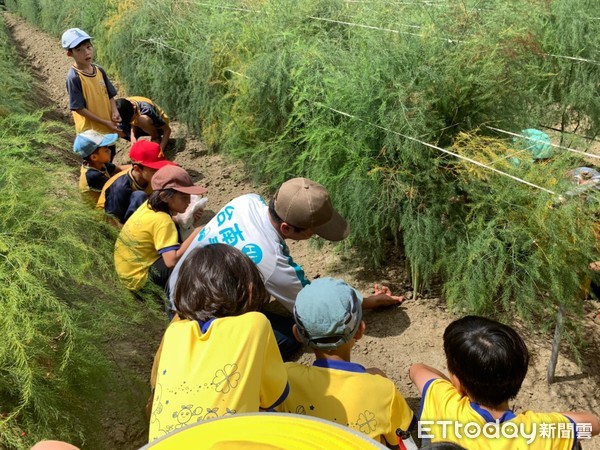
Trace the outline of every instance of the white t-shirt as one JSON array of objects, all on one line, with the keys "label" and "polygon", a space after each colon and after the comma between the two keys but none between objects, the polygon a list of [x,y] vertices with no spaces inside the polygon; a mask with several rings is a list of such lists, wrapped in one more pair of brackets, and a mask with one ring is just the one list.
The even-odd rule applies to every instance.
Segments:
[{"label": "white t-shirt", "polygon": [[169,281],[172,305],[180,267],[187,256],[194,248],[216,243],[223,243],[236,247],[249,257],[257,265],[263,276],[267,290],[291,312],[298,292],[310,282],[305,278],[302,267],[296,264],[289,254],[289,250],[285,242],[279,235],[269,220],[268,206],[258,194],[248,194],[236,198],[223,207],[211,221],[203,228],[174,268]]}]

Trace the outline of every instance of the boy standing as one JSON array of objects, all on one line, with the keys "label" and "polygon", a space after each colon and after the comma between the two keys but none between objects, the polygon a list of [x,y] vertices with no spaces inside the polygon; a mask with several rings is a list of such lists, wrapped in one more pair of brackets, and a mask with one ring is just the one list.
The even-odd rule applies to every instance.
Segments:
[{"label": "boy standing", "polygon": [[[77,134],[91,128],[103,134],[112,133],[119,133],[118,125],[121,120],[114,98],[117,92],[102,68],[93,62],[93,49],[90,36],[79,28],[73,28],[64,32],[62,36],[62,46],[67,52],[67,56],[72,57],[74,62],[67,75],[66,85],[69,96],[69,107],[72,112]],[[111,150],[112,158],[115,152],[113,146]]]},{"label": "boy standing", "polygon": [[[357,340],[361,338],[365,329],[365,324],[362,320],[362,295],[343,281],[330,278],[319,278],[303,288],[297,296],[293,312],[295,321],[293,332],[297,339],[313,349],[316,359],[311,368],[297,363],[286,363],[290,393],[287,399],[277,409],[281,411],[304,414],[329,420],[356,429],[393,448],[397,448],[398,441],[397,430],[408,431],[413,423],[414,414],[392,381],[386,378],[379,369],[366,369],[361,365],[351,362],[351,350]],[[417,448],[409,436],[401,442],[408,448]]]},{"label": "boy standing", "polygon": [[121,98],[117,99],[116,103],[122,122],[121,127],[124,139],[129,140],[133,145],[142,136],[150,136],[151,141],[159,143],[161,149],[164,153],[171,134],[170,122],[168,117],[164,111],[150,99],[144,97],[134,96],[136,97]]},{"label": "boy standing", "polygon": [[114,144],[118,139],[118,134],[110,134],[104,135],[92,130],[87,130],[76,136],[73,147],[74,151],[83,157],[83,161],[80,172],[79,190],[84,198],[96,205],[103,187],[110,177],[124,169],[115,165],[110,162],[110,151],[109,146]]},{"label": "boy standing", "polygon": [[509,400],[516,398],[528,369],[529,357],[527,347],[517,332],[510,327],[483,317],[467,316],[453,322],[446,328],[443,338],[449,377],[434,368],[421,364],[413,364],[409,370],[410,378],[422,394],[419,434],[434,443],[444,441],[455,443],[467,448],[504,449],[538,449],[555,450],[576,448],[577,437],[590,437],[600,432],[600,420],[589,412],[537,413],[527,411],[517,414],[509,408]]},{"label": "boy standing", "polygon": [[108,180],[103,188],[96,206],[104,210],[107,214],[117,219],[120,224],[124,224],[140,205],[145,202],[152,192],[151,179],[157,170],[167,165],[177,165],[165,159],[157,143],[144,140],[140,140],[131,147],[129,154],[133,166],[127,171],[120,172]]}]

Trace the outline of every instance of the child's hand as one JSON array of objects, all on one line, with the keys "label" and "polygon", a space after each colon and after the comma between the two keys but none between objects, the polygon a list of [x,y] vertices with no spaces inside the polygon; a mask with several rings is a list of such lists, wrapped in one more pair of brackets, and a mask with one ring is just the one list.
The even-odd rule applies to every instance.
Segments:
[{"label": "child's hand", "polygon": [[122,121],[122,119],[118,111],[113,111],[112,114],[112,121],[116,123],[116,124],[120,124]]},{"label": "child's hand", "polygon": [[391,290],[386,286],[379,286],[378,284],[374,284],[374,295],[383,295],[392,296]]},{"label": "child's hand", "polygon": [[107,121],[109,120],[103,122],[112,132],[119,134],[121,131],[117,124],[111,121]]},{"label": "child's hand", "polygon": [[196,224],[201,218],[204,212],[204,208],[200,208],[196,210],[193,215],[194,224]]}]

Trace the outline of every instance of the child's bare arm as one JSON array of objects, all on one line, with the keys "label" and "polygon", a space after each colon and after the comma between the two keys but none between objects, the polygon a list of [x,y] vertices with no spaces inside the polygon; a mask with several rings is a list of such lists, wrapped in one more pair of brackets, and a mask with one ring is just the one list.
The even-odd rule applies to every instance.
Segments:
[{"label": "child's bare arm", "polygon": [[136,139],[135,131],[136,127],[132,125],[131,127],[130,136],[130,140],[131,144],[133,144],[137,142],[137,137]]},{"label": "child's bare arm", "polygon": [[171,129],[169,125],[165,124],[162,128],[163,132],[162,138],[160,144],[161,150],[164,152],[166,149],[167,144],[168,144],[171,133]]},{"label": "child's bare arm", "polygon": [[409,372],[409,376],[414,385],[415,385],[421,394],[423,393],[423,389],[426,383],[432,379],[439,378],[448,380],[447,376],[440,371],[434,368],[421,363],[410,365]]},{"label": "child's bare arm", "polygon": [[596,435],[600,433],[600,421],[598,417],[589,412],[563,412],[562,414],[568,417],[578,424],[591,424],[592,428],[591,435]]},{"label": "child's bare arm", "polygon": [[197,227],[180,246],[179,249],[166,252],[162,254],[163,259],[165,264],[168,268],[173,268],[177,263],[181,257],[187,250],[189,246],[197,236],[200,231],[203,227]]},{"label": "child's bare arm", "polygon": [[115,97],[111,97],[113,98],[110,98],[112,117],[112,121],[116,124],[121,123],[122,120],[119,112],[117,107]]}]

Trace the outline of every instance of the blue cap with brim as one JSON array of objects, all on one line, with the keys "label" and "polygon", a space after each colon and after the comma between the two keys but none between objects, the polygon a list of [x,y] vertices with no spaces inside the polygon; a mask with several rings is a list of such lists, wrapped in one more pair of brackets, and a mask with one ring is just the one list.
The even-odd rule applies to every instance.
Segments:
[{"label": "blue cap with brim", "polygon": [[100,147],[109,146],[115,143],[119,138],[118,134],[102,134],[92,130],[86,130],[76,136],[73,147],[73,150],[84,158],[89,156]]},{"label": "blue cap with brim", "polygon": [[61,44],[64,49],[69,50],[74,48],[78,46],[82,42],[86,40],[90,40],[93,38],[82,30],[78,28],[73,28],[64,32],[61,39]]},{"label": "blue cap with brim", "polygon": [[356,290],[341,280],[326,277],[315,280],[301,290],[297,296],[293,312],[298,332],[304,343],[313,348],[324,350],[333,350],[350,341],[356,333],[362,319],[362,295]]}]

